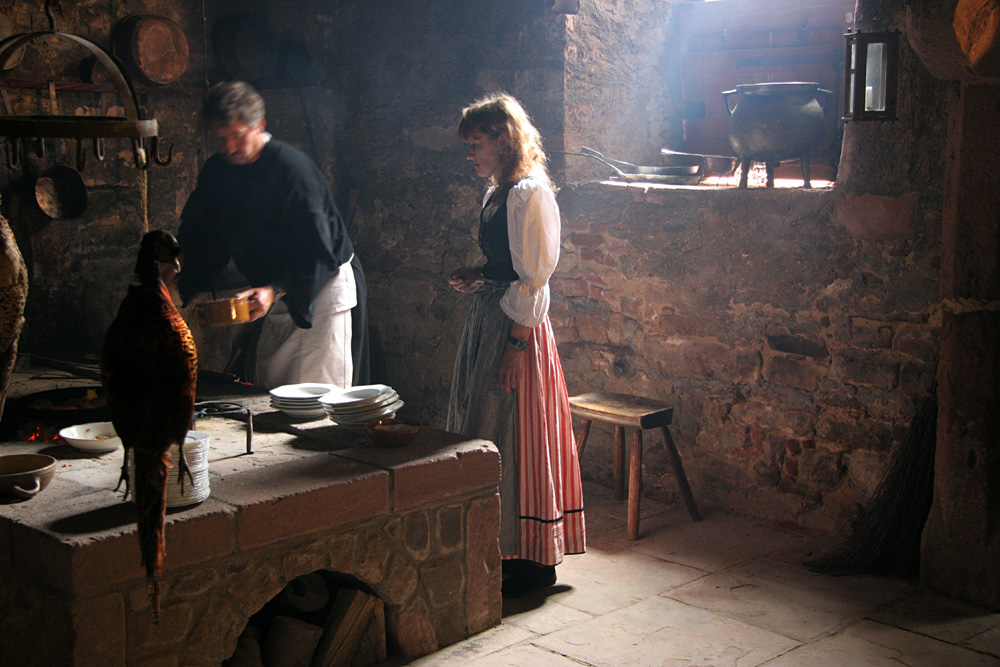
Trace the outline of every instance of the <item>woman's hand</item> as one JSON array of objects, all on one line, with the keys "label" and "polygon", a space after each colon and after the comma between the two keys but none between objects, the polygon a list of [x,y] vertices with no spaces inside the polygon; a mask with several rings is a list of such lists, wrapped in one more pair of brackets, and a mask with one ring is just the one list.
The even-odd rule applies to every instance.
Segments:
[{"label": "woman's hand", "polygon": [[517,387],[520,380],[524,373],[524,364],[526,353],[516,351],[511,345],[507,344],[504,349],[499,368],[499,386],[504,392],[509,393]]},{"label": "woman's hand", "polygon": [[276,299],[276,294],[274,288],[269,286],[254,287],[236,294],[236,298],[243,297],[247,297],[248,301],[249,315],[249,321],[255,321],[265,316],[269,311]]},{"label": "woman's hand", "polygon": [[463,292],[468,291],[484,280],[481,271],[478,267],[462,267],[453,271],[449,278],[449,284],[458,291]]},{"label": "woman's hand", "polygon": [[[516,388],[525,372],[525,361],[528,351],[519,351],[509,340],[505,345],[499,368],[499,387],[508,394]],[[524,341],[530,339],[532,329],[513,321],[510,332],[509,337]]]}]

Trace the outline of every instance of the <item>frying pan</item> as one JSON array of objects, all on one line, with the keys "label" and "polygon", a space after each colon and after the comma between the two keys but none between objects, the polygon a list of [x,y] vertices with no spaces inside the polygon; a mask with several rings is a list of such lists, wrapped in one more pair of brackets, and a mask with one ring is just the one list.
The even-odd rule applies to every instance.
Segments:
[{"label": "frying pan", "polygon": [[614,179],[629,182],[645,182],[688,185],[698,183],[703,175],[701,165],[649,166],[642,166],[622,161],[605,158],[599,151],[586,147],[581,147],[582,152],[576,153],[572,152],[552,151],[558,153],[583,156],[598,160],[615,171]]}]

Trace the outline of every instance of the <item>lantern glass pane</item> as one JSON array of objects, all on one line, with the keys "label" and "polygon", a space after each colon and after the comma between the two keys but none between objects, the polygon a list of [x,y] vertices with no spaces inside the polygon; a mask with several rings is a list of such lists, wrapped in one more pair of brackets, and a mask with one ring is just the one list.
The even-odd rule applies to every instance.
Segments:
[{"label": "lantern glass pane", "polygon": [[867,44],[867,57],[865,77],[865,111],[885,111],[886,105],[887,60],[886,58],[885,43],[876,42]]}]

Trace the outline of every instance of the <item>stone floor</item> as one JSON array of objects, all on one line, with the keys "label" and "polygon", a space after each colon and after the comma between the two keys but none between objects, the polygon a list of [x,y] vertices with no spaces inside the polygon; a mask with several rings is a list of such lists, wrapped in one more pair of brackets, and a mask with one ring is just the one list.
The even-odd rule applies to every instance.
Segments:
[{"label": "stone floor", "polygon": [[625,509],[604,486],[587,485],[588,553],[569,557],[557,568],[558,584],[546,592],[504,603],[503,624],[417,661],[388,663],[394,665],[496,667],[660,666],[665,667],[962,667],[1000,665],[1000,614],[923,591],[916,582],[876,577],[832,577],[811,572],[800,561],[822,542],[812,535],[743,517],[703,510],[704,521],[693,524],[683,507],[670,508],[645,500],[639,540],[630,543],[625,536]]}]

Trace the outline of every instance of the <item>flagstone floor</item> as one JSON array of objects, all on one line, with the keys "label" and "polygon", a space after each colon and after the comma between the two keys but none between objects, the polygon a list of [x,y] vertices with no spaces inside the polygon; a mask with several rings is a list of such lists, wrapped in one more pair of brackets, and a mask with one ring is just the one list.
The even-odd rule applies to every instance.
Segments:
[{"label": "flagstone floor", "polygon": [[816,536],[750,518],[703,510],[704,521],[694,524],[683,507],[670,508],[645,499],[639,540],[630,542],[625,537],[625,504],[614,501],[610,488],[586,484],[588,547],[586,555],[570,556],[557,568],[558,583],[552,588],[521,599],[506,601],[501,625],[423,658],[393,665],[493,667],[947,667],[1000,666],[1000,614],[923,590],[917,582],[872,576],[835,577],[814,573],[801,564],[804,557],[824,545]]}]

